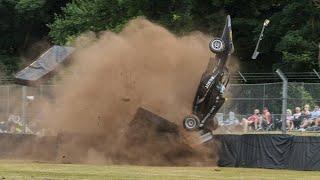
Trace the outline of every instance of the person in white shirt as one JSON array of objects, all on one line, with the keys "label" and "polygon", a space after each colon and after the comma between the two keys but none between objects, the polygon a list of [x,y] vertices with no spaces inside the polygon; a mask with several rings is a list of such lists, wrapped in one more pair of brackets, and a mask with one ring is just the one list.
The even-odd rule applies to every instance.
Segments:
[{"label": "person in white shirt", "polygon": [[294,128],[293,119],[294,121],[294,116],[292,115],[292,111],[289,109],[287,109],[286,113],[286,117],[287,127],[290,131],[291,130]]},{"label": "person in white shirt", "polygon": [[239,124],[239,120],[235,117],[235,113],[231,111],[229,113],[229,117],[228,118],[224,120],[224,125],[235,125]]}]

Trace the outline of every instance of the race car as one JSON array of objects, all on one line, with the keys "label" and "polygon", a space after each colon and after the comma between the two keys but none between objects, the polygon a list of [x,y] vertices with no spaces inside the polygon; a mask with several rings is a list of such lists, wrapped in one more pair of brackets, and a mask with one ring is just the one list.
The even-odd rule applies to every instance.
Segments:
[{"label": "race car", "polygon": [[[191,131],[199,131],[203,135],[214,130],[218,127],[218,123],[215,119],[215,115],[224,103],[225,99],[224,96],[224,92],[228,84],[229,80],[229,74],[228,69],[226,64],[231,55],[234,51],[232,36],[231,19],[228,14],[222,36],[219,38],[213,38],[209,44],[209,49],[216,55],[212,58],[210,58],[207,69],[203,74],[201,78],[199,86],[194,99],[193,105],[192,114],[185,117],[183,121],[183,126],[186,130]],[[213,62],[217,60],[217,63]]]}]

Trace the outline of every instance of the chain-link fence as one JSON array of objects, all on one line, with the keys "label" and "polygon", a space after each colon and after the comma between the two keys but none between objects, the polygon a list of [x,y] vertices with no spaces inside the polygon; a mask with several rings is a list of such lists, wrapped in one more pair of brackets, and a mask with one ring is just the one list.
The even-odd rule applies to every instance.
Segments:
[{"label": "chain-link fence", "polygon": [[[282,83],[268,83],[266,84],[231,84],[228,88],[226,94],[227,100],[221,110],[221,113],[226,114],[231,111],[235,112],[236,114],[243,115],[251,114],[254,109],[258,109],[262,110],[264,106],[269,109],[271,113],[276,114],[281,114],[282,102]],[[288,83],[288,108],[293,109],[296,107],[302,107],[306,104],[310,104],[311,107],[320,102],[320,83]]]},{"label": "chain-link fence", "polygon": [[[53,91],[54,89],[54,85],[43,85],[36,87],[31,87],[16,85],[0,85],[0,132],[22,132],[27,130],[25,128],[29,126],[29,122],[32,122],[42,110],[40,101],[50,101],[54,100],[54,95]],[[14,123],[14,130],[10,129],[10,125],[11,127]]]},{"label": "chain-link fence", "polygon": [[[217,116],[220,121],[228,118],[229,112],[234,112],[237,118],[241,119],[253,113],[253,109],[260,109],[260,112],[264,107],[268,107],[274,119],[281,119],[282,97],[282,83],[268,83],[266,84],[229,84],[226,94],[227,99]],[[0,85],[0,121],[5,121],[11,117],[20,120],[24,125],[32,121],[32,119],[37,118],[37,114],[41,113],[42,110],[40,101],[51,101],[55,99],[53,91],[56,85],[43,85],[36,87],[30,87],[15,85]],[[306,104],[308,104],[312,107],[320,102],[320,83],[289,83],[288,90],[288,108],[293,110],[296,107],[302,107]]]},{"label": "chain-link fence", "polygon": [[[267,83],[263,84],[231,84],[228,88],[226,94],[227,99],[224,105],[221,109],[218,115],[218,119],[222,121],[228,118],[229,112],[234,112],[239,120],[253,114],[254,109],[258,109],[262,111],[264,107],[268,108],[272,115],[273,122],[278,122],[273,129],[281,129],[281,122],[282,106],[282,83]],[[320,83],[292,83],[294,82],[288,84],[288,91],[287,108],[292,110],[293,114],[295,107],[300,107],[302,110],[305,104],[309,104],[311,108],[310,111],[315,105],[319,105],[320,99]]]}]

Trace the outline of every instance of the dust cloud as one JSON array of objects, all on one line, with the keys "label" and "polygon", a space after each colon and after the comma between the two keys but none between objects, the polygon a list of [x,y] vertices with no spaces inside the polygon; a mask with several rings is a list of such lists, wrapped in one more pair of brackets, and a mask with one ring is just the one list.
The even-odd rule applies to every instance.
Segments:
[{"label": "dust cloud", "polygon": [[[197,32],[181,37],[177,37],[164,28],[143,18],[138,18],[129,22],[121,33],[103,32],[97,38],[90,34],[89,38],[81,38],[77,42],[77,51],[72,57],[74,63],[66,70],[72,72],[73,76],[67,75],[56,89],[56,98],[55,102],[44,107],[44,119],[42,126],[50,129],[57,133],[61,132],[104,135],[104,138],[91,138],[82,145],[95,144],[99,147],[95,149],[89,147],[88,156],[78,151],[79,156],[84,156],[83,161],[100,163],[102,154],[106,157],[104,162],[109,162],[108,156],[114,156],[114,152],[126,151],[121,144],[121,138],[130,121],[139,107],[143,107],[175,123],[180,125],[184,116],[190,113],[193,99],[202,73],[205,69],[209,59],[213,54],[209,51],[208,44],[210,37]],[[69,144],[67,148],[72,149],[71,155],[80,149]],[[147,157],[147,152],[141,148],[142,155]],[[154,151],[162,147],[152,145]],[[72,140],[72,144],[77,144],[76,140]]]}]

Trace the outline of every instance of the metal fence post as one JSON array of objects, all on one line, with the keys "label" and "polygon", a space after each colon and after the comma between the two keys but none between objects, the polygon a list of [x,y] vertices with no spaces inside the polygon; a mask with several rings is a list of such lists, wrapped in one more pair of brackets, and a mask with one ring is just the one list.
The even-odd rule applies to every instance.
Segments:
[{"label": "metal fence post", "polygon": [[21,117],[23,124],[23,132],[26,133],[26,128],[27,124],[26,117],[26,111],[25,113],[26,107],[26,96],[27,92],[25,91],[27,91],[26,86],[22,86],[22,110]]},{"label": "metal fence post", "polygon": [[39,86],[40,90],[39,88],[40,94],[39,96],[41,100],[43,96],[43,85],[41,85]]},{"label": "metal fence post", "polygon": [[6,116],[7,114],[6,118],[7,120],[10,114],[10,85],[7,85],[7,102],[6,113],[7,113]]},{"label": "metal fence post", "polygon": [[264,83],[263,85],[263,109],[265,106],[265,100],[266,94],[265,96],[266,88]]},{"label": "metal fence post", "polygon": [[286,77],[280,69],[277,69],[276,72],[282,80],[283,81],[282,94],[282,113],[281,117],[282,123],[282,133],[285,134],[286,134],[286,111],[287,107],[288,93],[288,81]]}]

